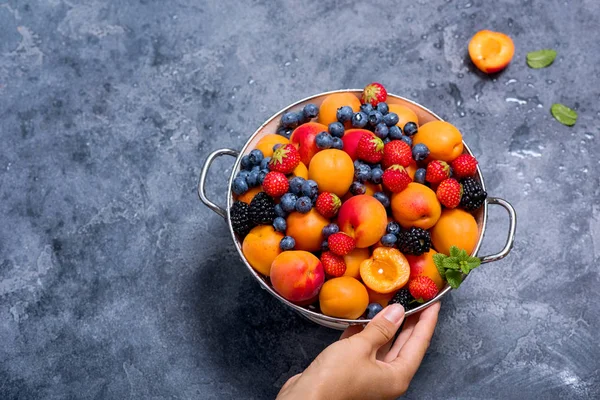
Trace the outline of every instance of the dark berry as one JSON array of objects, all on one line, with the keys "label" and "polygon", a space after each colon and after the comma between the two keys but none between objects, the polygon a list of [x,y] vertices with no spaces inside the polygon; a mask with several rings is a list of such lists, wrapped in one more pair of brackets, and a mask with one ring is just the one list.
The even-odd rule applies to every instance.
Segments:
[{"label": "dark berry", "polygon": [[290,236],[286,236],[282,238],[280,242],[280,246],[281,250],[285,251],[288,250],[292,250],[295,246],[295,239]]},{"label": "dark berry", "polygon": [[352,118],[352,126],[355,128],[363,128],[367,125],[368,121],[368,116],[365,112],[361,111],[356,113],[355,113]]},{"label": "dark berry", "polygon": [[302,194],[310,198],[316,197],[318,194],[318,183],[313,180],[306,180],[302,185]]},{"label": "dark berry", "polygon": [[251,162],[253,166],[259,166],[262,161],[264,157],[263,153],[259,150],[255,149],[250,152],[249,156],[250,162]]},{"label": "dark berry", "polygon": [[424,168],[420,168],[416,170],[414,177],[414,182],[422,184],[425,184],[426,169]]},{"label": "dark berry", "polygon": [[377,192],[373,194],[373,197],[376,199],[386,208],[390,206],[390,200],[388,196],[383,192]]},{"label": "dark berry", "polygon": [[382,138],[382,141],[384,145],[392,141],[389,137],[388,135],[387,138],[386,136],[383,140]]},{"label": "dark berry", "polygon": [[300,114],[295,112],[287,112],[282,115],[281,120],[281,125],[288,128],[293,128],[297,127],[303,118],[304,117]]},{"label": "dark berry", "polygon": [[401,140],[408,144],[408,145],[412,147],[412,138],[408,136],[404,135],[402,135],[400,139]]},{"label": "dark berry", "polygon": [[273,226],[276,231],[281,232],[285,232],[287,228],[286,220],[284,218],[280,217],[276,217],[273,222]]},{"label": "dark berry", "polygon": [[338,137],[334,137],[333,140],[332,148],[335,149],[339,150],[343,150],[343,141]]},{"label": "dark berry", "polygon": [[386,231],[388,234],[392,234],[397,235],[401,232],[401,228],[399,224],[395,221],[392,221],[388,223],[386,227]]},{"label": "dark berry", "polygon": [[404,127],[403,130],[405,135],[411,136],[415,135],[418,131],[418,127],[417,127],[416,123],[412,122],[407,122]]},{"label": "dark berry", "polygon": [[248,175],[246,178],[246,181],[249,187],[253,187],[258,185],[258,181],[260,170],[260,169],[255,170],[254,168]]},{"label": "dark berry", "polygon": [[261,170],[268,169],[268,163],[270,162],[271,158],[272,157],[267,157],[263,159],[260,164],[260,168]]},{"label": "dark berry", "polygon": [[275,217],[275,203],[272,197],[271,197],[264,192],[258,192],[251,201],[249,207],[249,215],[251,220],[255,223],[259,225],[271,225]]},{"label": "dark berry", "polygon": [[370,112],[374,110],[373,105],[369,103],[365,103],[360,106],[360,111],[361,111],[368,115]]},{"label": "dark berry", "polygon": [[355,170],[354,175],[357,181],[361,182],[365,182],[371,178],[371,168],[366,164],[362,164],[357,168]]},{"label": "dark berry", "polygon": [[431,247],[431,240],[430,233],[426,230],[419,228],[413,227],[401,232],[398,236],[398,248],[403,254],[420,255],[429,251]]},{"label": "dark berry", "polygon": [[246,179],[243,178],[239,176],[234,179],[232,186],[232,191],[237,195],[241,195],[248,191],[249,187]]},{"label": "dark berry", "polygon": [[242,170],[237,174],[236,178],[239,177],[246,179],[248,176],[250,172],[251,171],[246,170]]},{"label": "dark berry", "polygon": [[326,252],[329,251],[329,245],[327,240],[324,240],[321,245],[321,250],[322,252]]},{"label": "dark berry", "polygon": [[258,175],[258,185],[262,185],[263,182],[266,176],[269,172],[268,168],[263,170],[260,170],[259,174]]},{"label": "dark berry", "polygon": [[285,193],[281,198],[279,203],[284,211],[289,212],[291,212],[295,210],[297,199],[298,199],[296,195],[292,193]]},{"label": "dark berry", "polygon": [[378,111],[373,111],[369,113],[368,118],[369,124],[374,127],[375,126],[382,122],[383,118],[383,114]]},{"label": "dark berry", "polygon": [[376,167],[371,170],[371,182],[372,182],[376,184],[380,184],[382,181],[383,172],[385,172],[380,168]]},{"label": "dark berry", "polygon": [[430,152],[426,145],[422,143],[418,143],[412,148],[412,152],[413,158],[416,161],[422,161],[426,159],[429,156]]},{"label": "dark berry", "polygon": [[296,195],[300,195],[302,190],[302,185],[304,184],[305,180],[304,178],[300,177],[296,177],[292,178],[289,183],[289,191],[294,194]]},{"label": "dark berry", "polygon": [[389,127],[389,133],[388,137],[393,140],[400,140],[402,136],[402,132],[400,128],[396,125],[392,125],[394,126]]},{"label": "dark berry", "polygon": [[377,124],[374,130],[375,135],[382,139],[383,139],[387,138],[389,133],[389,129],[387,125],[385,123],[381,122],[382,123]]},{"label": "dark berry", "polygon": [[461,182],[463,189],[463,194],[460,202],[460,206],[469,211],[473,211],[481,207],[485,201],[487,194],[483,189],[479,182],[473,178],[464,178]]},{"label": "dark berry", "polygon": [[281,126],[277,128],[276,132],[277,134],[286,138],[289,139],[293,131],[293,129],[294,128]]},{"label": "dark berry", "polygon": [[250,156],[248,155],[244,155],[241,160],[241,165],[242,169],[248,170],[252,168],[253,164],[250,159]]},{"label": "dark berry", "polygon": [[340,138],[344,136],[345,129],[343,124],[339,122],[334,122],[330,124],[329,123],[328,130],[331,135],[331,136]]},{"label": "dark berry", "polygon": [[381,244],[384,246],[389,247],[393,247],[398,239],[397,240],[397,236],[391,233],[387,233],[389,234],[385,234],[381,239]]},{"label": "dark berry", "polygon": [[[381,304],[377,303],[370,303],[367,307],[367,316],[366,314],[367,319],[373,319],[383,308]],[[381,104],[383,103],[378,103]]]},{"label": "dark berry", "polygon": [[319,110],[319,109],[315,104],[309,103],[304,106],[303,111],[304,117],[307,121],[318,116]]},{"label": "dark berry", "polygon": [[276,143],[278,144],[274,144],[272,148],[273,152],[274,152],[282,146],[284,145],[280,143]]},{"label": "dark berry", "polygon": [[251,229],[256,225],[252,222],[249,217],[249,208],[247,204],[240,201],[235,201],[230,210],[230,219],[232,227],[235,233],[242,237],[242,238],[246,236]]},{"label": "dark berry", "polygon": [[337,224],[333,223],[331,223],[327,225],[322,229],[322,234],[324,238],[328,238],[331,235],[339,232],[339,228]]},{"label": "dark berry", "polygon": [[333,143],[333,137],[327,132],[321,132],[316,135],[315,139],[315,143],[318,149],[328,149],[332,147]]},{"label": "dark berry", "polygon": [[395,304],[400,304],[405,308],[403,309],[408,310],[413,307],[411,307],[411,303],[414,299],[410,293],[408,289],[400,289],[388,303],[388,305]]},{"label": "dark berry", "polygon": [[276,217],[287,218],[287,212],[282,208],[281,204],[276,204],[274,208],[275,213]]},{"label": "dark berry", "polygon": [[398,115],[397,114],[392,112],[385,115],[384,114],[383,121],[388,127],[394,126],[398,123],[399,119]]},{"label": "dark berry", "polygon": [[347,122],[351,120],[353,115],[353,109],[349,106],[344,106],[339,108],[338,109],[336,115],[338,121],[342,123],[343,123]]},{"label": "dark berry", "polygon": [[383,115],[385,115],[389,113],[389,109],[388,104],[384,102],[381,102],[377,104],[377,111],[378,111]]},{"label": "dark berry", "polygon": [[311,210],[312,206],[312,202],[310,198],[306,196],[299,197],[296,203],[296,211],[300,212],[301,213],[307,213]]},{"label": "dark berry", "polygon": [[351,194],[356,195],[361,195],[366,193],[366,187],[363,183],[355,181],[351,184],[349,191],[350,189]]}]

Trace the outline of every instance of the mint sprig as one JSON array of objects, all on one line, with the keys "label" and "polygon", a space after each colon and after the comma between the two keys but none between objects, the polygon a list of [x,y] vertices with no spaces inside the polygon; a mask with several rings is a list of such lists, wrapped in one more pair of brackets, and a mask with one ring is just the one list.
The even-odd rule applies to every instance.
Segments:
[{"label": "mint sprig", "polygon": [[450,255],[448,256],[444,254],[438,253],[433,256],[433,260],[436,267],[442,278],[446,280],[450,286],[454,289],[458,288],[464,279],[464,277],[481,264],[481,260],[476,257],[469,256],[466,251],[455,246],[450,247]]}]

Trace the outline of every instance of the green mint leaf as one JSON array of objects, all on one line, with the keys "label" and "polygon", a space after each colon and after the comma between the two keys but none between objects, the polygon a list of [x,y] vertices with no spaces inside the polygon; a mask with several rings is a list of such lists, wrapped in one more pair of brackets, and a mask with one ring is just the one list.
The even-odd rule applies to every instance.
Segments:
[{"label": "green mint leaf", "polygon": [[453,289],[457,289],[459,287],[463,280],[462,275],[459,271],[455,271],[451,270],[453,271],[447,271],[446,275],[446,279],[448,283]]},{"label": "green mint leaf", "polygon": [[564,125],[568,126],[572,126],[576,123],[578,115],[575,111],[561,104],[556,103],[551,106],[551,112],[554,118],[558,121]]},{"label": "green mint leaf", "polygon": [[450,257],[458,257],[460,252],[459,248],[455,246],[451,246],[450,249]]},{"label": "green mint leaf", "polygon": [[461,270],[465,275],[469,273],[470,271],[469,265],[467,261],[462,261],[458,264],[460,264],[460,268]]},{"label": "green mint leaf", "polygon": [[459,252],[459,253],[458,257],[460,261],[466,260],[469,256],[466,251],[467,250],[461,249]]},{"label": "green mint leaf", "polygon": [[537,69],[543,68],[547,67],[552,64],[555,59],[557,55],[557,51],[550,49],[545,49],[541,50],[535,51],[527,53],[526,59],[527,63],[530,68]]},{"label": "green mint leaf", "polygon": [[435,265],[438,272],[443,279],[445,279],[445,274],[446,270],[443,264],[447,256],[444,256],[446,255],[440,253],[436,253],[433,257],[434,265]]},{"label": "green mint leaf", "polygon": [[469,271],[470,271],[480,266],[481,265],[481,261],[479,258],[475,257],[469,257],[466,261],[469,267]]},{"label": "green mint leaf", "polygon": [[445,269],[459,270],[460,269],[459,260],[455,257],[447,257],[444,261],[443,265]]}]

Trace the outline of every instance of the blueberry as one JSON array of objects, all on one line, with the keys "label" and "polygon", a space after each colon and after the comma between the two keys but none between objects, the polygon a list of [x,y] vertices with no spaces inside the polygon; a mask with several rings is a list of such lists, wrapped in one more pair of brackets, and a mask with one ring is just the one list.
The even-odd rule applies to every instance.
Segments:
[{"label": "blueberry", "polygon": [[383,114],[376,110],[369,113],[368,117],[369,123],[371,126],[375,126],[382,122],[383,118]]},{"label": "blueberry", "polygon": [[387,138],[389,133],[389,129],[388,127],[385,123],[381,122],[382,123],[377,124],[374,130],[374,132],[379,138],[383,139]]},{"label": "blueberry", "polygon": [[332,148],[340,150],[343,150],[343,146],[344,146],[343,142],[341,139],[341,138],[336,137],[332,139],[334,140],[333,141]]},{"label": "blueberry", "polygon": [[281,205],[282,204],[276,204],[274,208],[275,214],[277,217],[286,218],[287,216],[287,212],[284,211]]},{"label": "blueberry", "polygon": [[321,245],[321,251],[323,252],[325,252],[329,251],[329,247],[328,242],[327,240],[324,240]]},{"label": "blueberry", "polygon": [[382,169],[381,163],[377,163],[375,164],[371,164],[371,168],[373,169],[377,168]]},{"label": "blueberry", "polygon": [[287,228],[286,220],[284,218],[280,217],[276,217],[273,222],[273,226],[276,231],[281,232],[285,232]]},{"label": "blueberry", "polygon": [[328,149],[332,147],[333,143],[333,139],[331,135],[327,132],[321,132],[316,135],[315,139],[315,143],[318,149]]},{"label": "blueberry", "polygon": [[361,111],[368,115],[370,112],[374,110],[373,105],[369,103],[365,103],[360,106],[360,111]]},{"label": "blueberry", "polygon": [[401,128],[396,125],[392,125],[394,126],[389,127],[389,133],[388,137],[393,140],[397,140],[401,139],[402,135],[402,133]]},{"label": "blueberry", "polygon": [[408,136],[404,135],[401,135],[403,136],[399,139],[401,140],[408,144],[408,145],[412,147],[412,138]]},{"label": "blueberry", "polygon": [[273,145],[272,149],[274,153],[277,149],[278,149],[284,145],[280,143],[276,143],[278,144]]},{"label": "blueberry", "polygon": [[412,151],[413,159],[417,161],[421,161],[426,159],[429,156],[430,152],[426,145],[421,143],[417,143],[413,148]]},{"label": "blueberry", "polygon": [[260,164],[260,169],[268,169],[268,163],[270,162],[271,158],[272,157],[267,157],[263,159]]},{"label": "blueberry", "polygon": [[384,145],[392,141],[389,137],[389,136],[383,139],[382,140],[382,141]]},{"label": "blueberry", "polygon": [[249,155],[250,163],[251,161],[252,165],[260,165],[260,164],[264,158],[263,154],[260,150],[256,149],[255,149],[251,151]]},{"label": "blueberry", "polygon": [[415,135],[418,131],[418,129],[417,125],[413,122],[410,122],[406,123],[403,129],[405,135],[411,136]]},{"label": "blueberry", "polygon": [[318,116],[319,110],[319,109],[315,104],[309,103],[304,106],[303,110],[304,118],[309,120]]},{"label": "blueberry", "polygon": [[280,242],[280,246],[281,250],[285,251],[288,250],[292,250],[295,246],[295,239],[290,236],[286,236],[282,238]]},{"label": "blueberry", "polygon": [[232,187],[233,192],[237,195],[241,195],[248,191],[249,188],[246,179],[244,179],[240,177],[236,177],[233,182]]},{"label": "blueberry", "polygon": [[377,104],[377,111],[384,115],[388,114],[389,110],[388,104],[384,102],[381,102]]},{"label": "blueberry", "polygon": [[382,180],[382,176],[384,171],[380,168],[373,168],[371,171],[371,182],[375,183],[376,184],[380,184]]},{"label": "blueberry", "polygon": [[355,160],[353,164],[355,169],[357,169],[361,166],[360,165],[366,164],[362,161],[357,159],[358,160]]},{"label": "blueberry", "polygon": [[352,117],[352,126],[355,128],[363,128],[367,125],[368,121],[368,114],[362,111],[355,113]]},{"label": "blueberry", "polygon": [[352,117],[353,113],[353,109],[349,106],[344,106],[337,109],[336,116],[338,121],[344,123],[350,121]]},{"label": "blueberry", "polygon": [[244,179],[246,179],[248,176],[250,172],[251,171],[245,170],[241,170],[237,175],[236,177],[240,177]]},{"label": "blueberry", "polygon": [[331,223],[327,225],[322,229],[322,234],[324,238],[328,238],[331,235],[335,233],[339,232],[339,227],[338,225],[334,223]]},{"label": "blueberry", "polygon": [[269,172],[269,170],[260,170],[259,174],[258,175],[258,184],[261,186],[266,176]]},{"label": "blueberry", "polygon": [[261,171],[260,165],[255,165],[251,168],[250,172],[255,171],[259,172],[260,171]]},{"label": "blueberry", "polygon": [[383,116],[383,122],[388,126],[394,126],[399,122],[399,118],[397,114],[392,112],[387,114]]},{"label": "blueberry", "polygon": [[281,126],[277,128],[276,132],[277,134],[286,138],[289,139],[293,131],[293,128]]},{"label": "blueberry", "polygon": [[311,210],[312,206],[312,202],[310,198],[306,196],[299,197],[296,203],[296,211],[300,212],[301,213],[307,213]]},{"label": "blueberry", "polygon": [[392,221],[388,223],[386,227],[386,231],[388,234],[392,234],[397,235],[400,233],[401,229],[400,225],[395,221]]},{"label": "blueberry", "polygon": [[397,240],[397,236],[393,234],[389,233],[387,234],[385,234],[381,239],[381,244],[384,246],[389,247],[393,247]]},{"label": "blueberry", "polygon": [[425,184],[426,169],[424,168],[420,168],[416,170],[414,177],[414,181],[421,184]]},{"label": "blueberry", "polygon": [[390,206],[390,200],[388,196],[385,193],[381,192],[377,192],[373,194],[373,197],[376,199],[386,208]]},{"label": "blueberry", "polygon": [[251,168],[253,164],[250,159],[250,155],[246,155],[242,157],[241,161],[241,165],[242,169],[249,169]]},{"label": "blueberry", "polygon": [[295,210],[296,205],[298,198],[295,194],[291,193],[285,193],[281,198],[279,203],[284,211],[289,212],[291,212]]},{"label": "blueberry", "polygon": [[317,195],[318,193],[318,184],[313,180],[306,180],[302,185],[302,195],[311,198]]},{"label": "blueberry", "polygon": [[355,169],[354,174],[356,180],[360,182],[364,182],[368,181],[371,177],[371,167],[366,164],[361,164],[363,165],[359,165],[359,167]]},{"label": "blueberry", "polygon": [[383,308],[381,304],[377,303],[372,303],[367,306],[367,319],[373,319]]},{"label": "blueberry", "polygon": [[356,181],[354,181],[351,185],[349,191],[354,195],[361,195],[366,193],[366,187],[363,183]]},{"label": "blueberry", "polygon": [[301,121],[303,117],[299,113],[293,112],[287,112],[282,115],[281,120],[281,125],[288,128],[294,128],[298,126]]},{"label": "blueberry", "polygon": [[305,179],[301,177],[295,177],[290,180],[289,185],[289,191],[294,194],[296,195],[300,195],[302,190],[302,187],[305,181]]},{"label": "blueberry", "polygon": [[255,170],[254,168],[248,175],[246,178],[246,181],[249,187],[254,187],[258,185],[258,181],[259,177],[260,169]]},{"label": "blueberry", "polygon": [[343,137],[345,130],[344,126],[342,123],[338,122],[334,122],[330,124],[329,123],[328,129],[329,133],[334,137],[339,137],[339,138]]}]

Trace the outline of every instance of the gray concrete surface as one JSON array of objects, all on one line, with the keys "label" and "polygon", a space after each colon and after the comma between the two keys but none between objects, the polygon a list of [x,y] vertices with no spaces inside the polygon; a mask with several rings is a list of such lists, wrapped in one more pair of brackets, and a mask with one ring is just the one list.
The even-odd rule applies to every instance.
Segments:
[{"label": "gray concrete surface", "polygon": [[[361,86],[376,79],[393,91],[424,104],[457,125],[479,158],[491,193],[512,201],[520,217],[515,249],[507,259],[478,269],[460,289],[444,301],[435,339],[406,397],[410,399],[583,399],[600,397],[599,343],[600,176],[599,147],[600,56],[597,33],[600,5],[596,0],[573,1],[449,0],[399,2],[371,1],[209,1],[0,0],[0,398],[5,399],[272,399],[287,378],[303,369],[323,348],[337,338],[337,333],[308,323],[286,309],[254,283],[239,261],[223,220],[199,203],[195,191],[200,165],[210,151],[220,147],[240,148],[248,136],[269,116],[294,100],[326,90]],[[516,53],[510,68],[496,77],[482,76],[465,58],[469,37],[482,27],[507,32],[515,41]],[[502,210],[493,209],[483,254],[501,248],[508,224]],[[527,51],[554,47],[560,55],[550,69],[530,70],[524,62]],[[558,124],[548,112],[553,102],[563,102],[579,111],[579,121],[573,129]],[[223,160],[209,182],[210,196],[222,200],[230,160]]]}]

